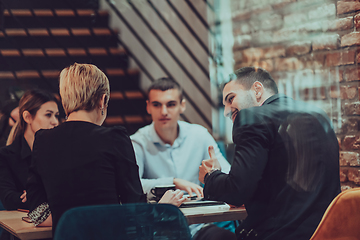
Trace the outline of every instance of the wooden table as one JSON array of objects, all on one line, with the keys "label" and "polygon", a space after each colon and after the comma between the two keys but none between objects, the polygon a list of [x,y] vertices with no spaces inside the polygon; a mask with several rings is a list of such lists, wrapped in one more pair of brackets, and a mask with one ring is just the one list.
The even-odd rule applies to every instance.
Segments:
[{"label": "wooden table", "polygon": [[32,223],[28,223],[22,220],[22,217],[26,217],[28,213],[16,211],[0,211],[0,226],[10,233],[14,236],[24,240],[37,239],[52,238],[52,227],[35,227]]},{"label": "wooden table", "polygon": [[184,214],[187,219],[188,223],[189,224],[206,223],[226,221],[242,220],[246,218],[247,217],[247,213],[244,207],[232,208],[228,210],[219,209],[208,207],[195,207],[191,208],[180,208],[180,209]]},{"label": "wooden table", "polygon": [[[0,226],[10,233],[14,236],[20,239],[25,240],[37,239],[52,238],[52,227],[35,227],[32,223],[28,223],[22,220],[22,217],[26,217],[27,213],[16,211],[0,211]],[[232,208],[228,210],[218,209],[206,207],[196,207],[194,208],[187,208],[181,209],[187,219],[189,224],[204,223],[226,221],[240,220],[245,218],[247,216],[246,211],[243,207],[237,208]]]}]

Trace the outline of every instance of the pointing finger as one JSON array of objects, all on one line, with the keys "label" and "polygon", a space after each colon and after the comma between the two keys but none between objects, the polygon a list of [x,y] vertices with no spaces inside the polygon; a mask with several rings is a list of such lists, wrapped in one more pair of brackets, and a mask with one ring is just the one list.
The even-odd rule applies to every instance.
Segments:
[{"label": "pointing finger", "polygon": [[214,148],[213,146],[209,146],[208,150],[209,154],[211,160],[212,159],[216,158]]}]

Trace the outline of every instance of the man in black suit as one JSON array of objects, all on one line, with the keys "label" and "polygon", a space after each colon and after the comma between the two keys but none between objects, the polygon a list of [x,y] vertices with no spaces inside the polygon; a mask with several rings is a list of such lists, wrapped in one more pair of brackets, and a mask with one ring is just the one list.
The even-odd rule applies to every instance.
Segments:
[{"label": "man in black suit", "polygon": [[334,197],[340,192],[339,169],[339,149],[337,139],[328,117],[322,110],[304,102],[295,101],[287,96],[278,93],[277,86],[268,72],[260,68],[246,67],[236,71],[230,81],[224,86],[223,93],[224,115],[231,117],[233,124],[233,141],[235,145],[235,156],[229,174],[225,174],[221,172],[216,158],[212,156],[212,148],[208,147],[211,159],[203,161],[199,174],[199,180],[205,184],[204,191],[205,198],[213,200],[221,200],[231,204],[239,206],[245,204],[248,216],[239,226],[237,233],[239,239],[264,239],[268,240],[293,239],[299,240],[310,238],[318,225],[327,207]]}]

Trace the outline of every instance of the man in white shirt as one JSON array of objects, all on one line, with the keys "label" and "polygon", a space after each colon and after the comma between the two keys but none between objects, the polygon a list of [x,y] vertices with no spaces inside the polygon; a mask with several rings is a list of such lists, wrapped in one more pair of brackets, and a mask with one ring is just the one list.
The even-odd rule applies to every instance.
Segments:
[{"label": "man in white shirt", "polygon": [[151,198],[150,190],[158,185],[167,185],[174,184],[177,189],[186,191],[190,194],[195,193],[199,197],[203,197],[203,190],[198,179],[199,166],[201,165],[202,160],[209,158],[208,151],[208,146],[214,146],[215,154],[221,165],[223,172],[228,173],[230,166],[226,159],[222,155],[215,141],[206,128],[196,124],[191,124],[183,121],[179,121],[180,114],[184,112],[186,107],[185,99],[183,99],[182,90],[180,86],[173,80],[169,78],[161,78],[154,82],[150,87],[148,91],[147,112],[151,115],[153,123],[140,129],[136,133],[131,136],[139,169],[139,173],[144,192]]}]

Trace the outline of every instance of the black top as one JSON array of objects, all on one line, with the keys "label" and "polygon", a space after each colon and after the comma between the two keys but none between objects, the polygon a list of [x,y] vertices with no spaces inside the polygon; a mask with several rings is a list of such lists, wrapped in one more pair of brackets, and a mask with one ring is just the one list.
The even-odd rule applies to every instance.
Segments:
[{"label": "black top", "polygon": [[125,203],[146,202],[146,197],[143,192],[139,177],[138,170],[132,145],[125,128],[121,127],[108,128],[99,126],[88,122],[70,121],[52,129],[38,131],[35,138],[33,149],[33,164],[31,168],[27,187],[30,212],[44,202],[48,201],[52,214],[53,232],[61,216],[66,210],[77,206],[107,204]]},{"label": "black top", "polygon": [[258,239],[274,240],[283,239],[310,239],[321,219],[328,205],[340,191],[339,170],[339,149],[338,142],[327,115],[320,109],[308,104],[278,94],[271,97],[261,106],[241,110],[235,119],[233,129],[233,140],[235,144],[235,157],[229,175],[217,171],[208,176],[205,180],[204,194],[206,198],[214,200],[222,200],[235,205],[245,204],[248,215],[247,219],[242,223],[241,227],[247,230],[254,229],[258,234]]},{"label": "black top", "polygon": [[0,198],[6,210],[15,210],[20,208],[24,209],[28,209],[28,203],[22,203],[20,197],[25,189],[27,180],[28,172],[29,167],[31,162],[31,150],[26,141],[23,135],[17,137],[11,145],[4,147],[0,149]]}]

